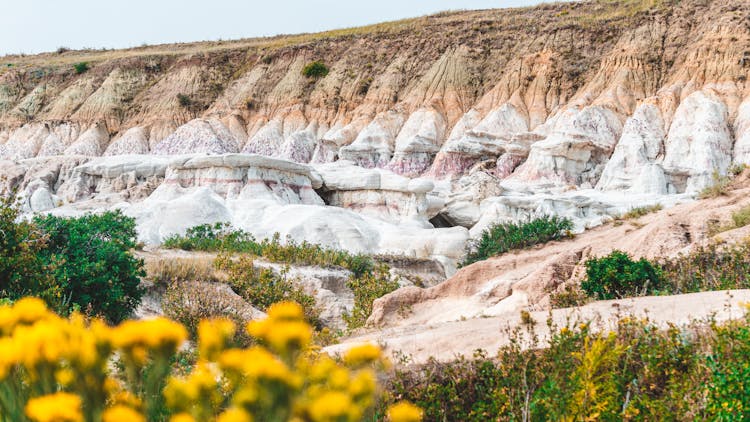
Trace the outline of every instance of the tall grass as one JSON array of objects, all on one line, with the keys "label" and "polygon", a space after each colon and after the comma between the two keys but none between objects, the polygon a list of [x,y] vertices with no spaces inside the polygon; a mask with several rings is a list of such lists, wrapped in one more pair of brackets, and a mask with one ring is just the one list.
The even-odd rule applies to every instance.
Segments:
[{"label": "tall grass", "polygon": [[543,216],[525,221],[496,224],[485,230],[479,239],[471,244],[466,258],[461,265],[463,266],[493,257],[515,249],[521,249],[561,238],[570,235],[573,225],[571,219],[555,216]]}]

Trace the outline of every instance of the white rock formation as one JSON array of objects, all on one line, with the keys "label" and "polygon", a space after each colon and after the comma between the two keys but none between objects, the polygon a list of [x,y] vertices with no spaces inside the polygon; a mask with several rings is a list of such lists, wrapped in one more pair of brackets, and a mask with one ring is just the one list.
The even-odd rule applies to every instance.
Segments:
[{"label": "white rock formation", "polygon": [[395,141],[395,151],[388,168],[396,173],[411,176],[419,175],[429,168],[443,141],[447,132],[447,122],[441,113],[433,108],[423,108],[412,113],[404,124]]},{"label": "white rock formation", "polygon": [[661,165],[656,162],[664,158],[665,124],[659,110],[655,105],[646,103],[638,107],[633,115],[625,123],[622,135],[610,159],[607,163],[596,187],[601,190],[622,190],[639,193],[667,194],[667,182]]},{"label": "white rock formation", "polygon": [[697,192],[712,184],[714,171],[724,176],[731,162],[732,142],[727,119],[727,108],[719,98],[701,91],[696,91],[682,101],[676,111],[667,136],[666,149],[663,166],[670,179],[669,192]]},{"label": "white rock formation", "polygon": [[350,145],[342,147],[339,151],[339,155],[341,159],[353,161],[362,167],[368,168],[377,167],[383,168],[387,166],[391,159],[395,146],[396,138],[400,130],[404,123],[404,118],[402,114],[394,111],[391,111],[380,114],[359,133],[356,138]]},{"label": "white rock formation", "polygon": [[610,154],[614,149],[622,130],[622,125],[617,114],[601,106],[589,106],[582,109],[567,109],[547,124],[553,124],[551,132],[545,139],[532,144],[528,159],[512,174],[511,179],[528,183],[546,183],[580,185],[591,187],[596,183]]},{"label": "white rock formation", "polygon": [[201,153],[212,154],[219,154],[234,153],[238,152],[238,146],[234,137],[228,129],[222,123],[217,120],[211,119],[195,119],[178,128],[175,132],[165,138],[153,148],[153,154],[160,155],[172,155]]},{"label": "white rock formation", "polygon": [[114,140],[108,147],[104,154],[105,156],[118,155],[141,154],[148,154],[150,149],[149,147],[148,132],[142,127],[136,126],[129,129],[119,137]]}]

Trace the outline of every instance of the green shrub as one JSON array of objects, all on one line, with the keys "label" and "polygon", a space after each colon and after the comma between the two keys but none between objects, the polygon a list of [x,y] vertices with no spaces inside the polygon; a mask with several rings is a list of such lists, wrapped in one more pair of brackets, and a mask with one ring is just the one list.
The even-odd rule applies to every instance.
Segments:
[{"label": "green shrub", "polygon": [[652,294],[659,291],[662,287],[662,274],[660,268],[644,258],[634,262],[627,253],[616,250],[607,256],[600,258],[588,259],[585,264],[587,277],[581,284],[581,288],[586,294],[599,300],[616,299],[633,296]]},{"label": "green shrub", "polygon": [[569,234],[573,227],[571,219],[554,216],[543,216],[522,222],[504,223],[494,225],[484,231],[479,240],[470,245],[470,251],[461,266],[463,266],[499,255],[514,249],[520,249],[558,239]]},{"label": "green shrub", "polygon": [[329,69],[323,62],[319,61],[314,61],[305,65],[301,73],[306,77],[316,79],[324,77],[329,74]]},{"label": "green shrub", "polygon": [[191,109],[194,105],[194,104],[191,98],[187,95],[182,93],[178,93],[177,98],[179,105],[183,108],[187,109]]},{"label": "green shrub", "polygon": [[351,313],[344,315],[344,319],[349,329],[355,329],[364,326],[372,311],[374,301],[379,298],[395,290],[399,287],[399,283],[391,277],[388,266],[380,264],[373,272],[364,274],[360,276],[353,275],[346,284],[354,293],[354,307]]},{"label": "green shrub", "polygon": [[82,74],[89,70],[89,64],[86,62],[78,62],[80,63],[75,63],[73,66],[76,74]]},{"label": "green shrub", "polygon": [[102,316],[111,322],[119,322],[131,315],[140,302],[143,292],[140,286],[140,277],[144,276],[143,261],[134,257],[131,251],[136,245],[135,223],[133,219],[125,216],[119,211],[68,218],[48,215],[35,218],[34,223],[48,235],[48,245],[40,253],[43,259],[53,267],[53,275],[62,290],[64,300],[73,308],[80,308],[88,314]]},{"label": "green shrub", "polygon": [[4,196],[0,196],[0,298],[14,301],[26,296],[36,296],[45,300],[51,308],[59,312],[62,306],[62,291],[52,275],[53,267],[42,258],[41,254],[47,246],[48,239],[44,232],[35,225],[20,218],[20,211],[14,199],[14,194]]}]

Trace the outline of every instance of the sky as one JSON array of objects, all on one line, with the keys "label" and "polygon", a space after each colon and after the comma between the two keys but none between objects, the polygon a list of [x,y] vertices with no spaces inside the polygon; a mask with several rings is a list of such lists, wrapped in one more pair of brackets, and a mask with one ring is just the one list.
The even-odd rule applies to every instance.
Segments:
[{"label": "sky", "polygon": [[59,47],[79,48],[123,48],[152,44],[241,38],[318,31],[356,26],[428,14],[448,10],[499,8],[524,6],[540,3],[540,0],[269,0],[36,0],[0,0],[2,15],[0,22],[0,55],[24,53],[29,54],[55,50]]}]

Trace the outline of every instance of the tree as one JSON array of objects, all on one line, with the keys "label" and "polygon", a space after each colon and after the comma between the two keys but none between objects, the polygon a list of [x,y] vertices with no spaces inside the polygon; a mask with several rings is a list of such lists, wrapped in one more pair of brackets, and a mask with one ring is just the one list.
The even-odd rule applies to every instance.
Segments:
[{"label": "tree", "polygon": [[66,299],[72,306],[79,307],[88,314],[99,315],[112,322],[118,322],[130,316],[139,303],[144,292],[140,285],[140,277],[145,276],[143,261],[133,256],[131,251],[136,245],[135,223],[133,219],[125,216],[119,211],[91,214],[76,218],[67,218],[48,215],[35,218],[34,222],[48,235],[48,246],[40,252],[47,263],[58,263],[53,267],[55,279],[62,289]]}]

